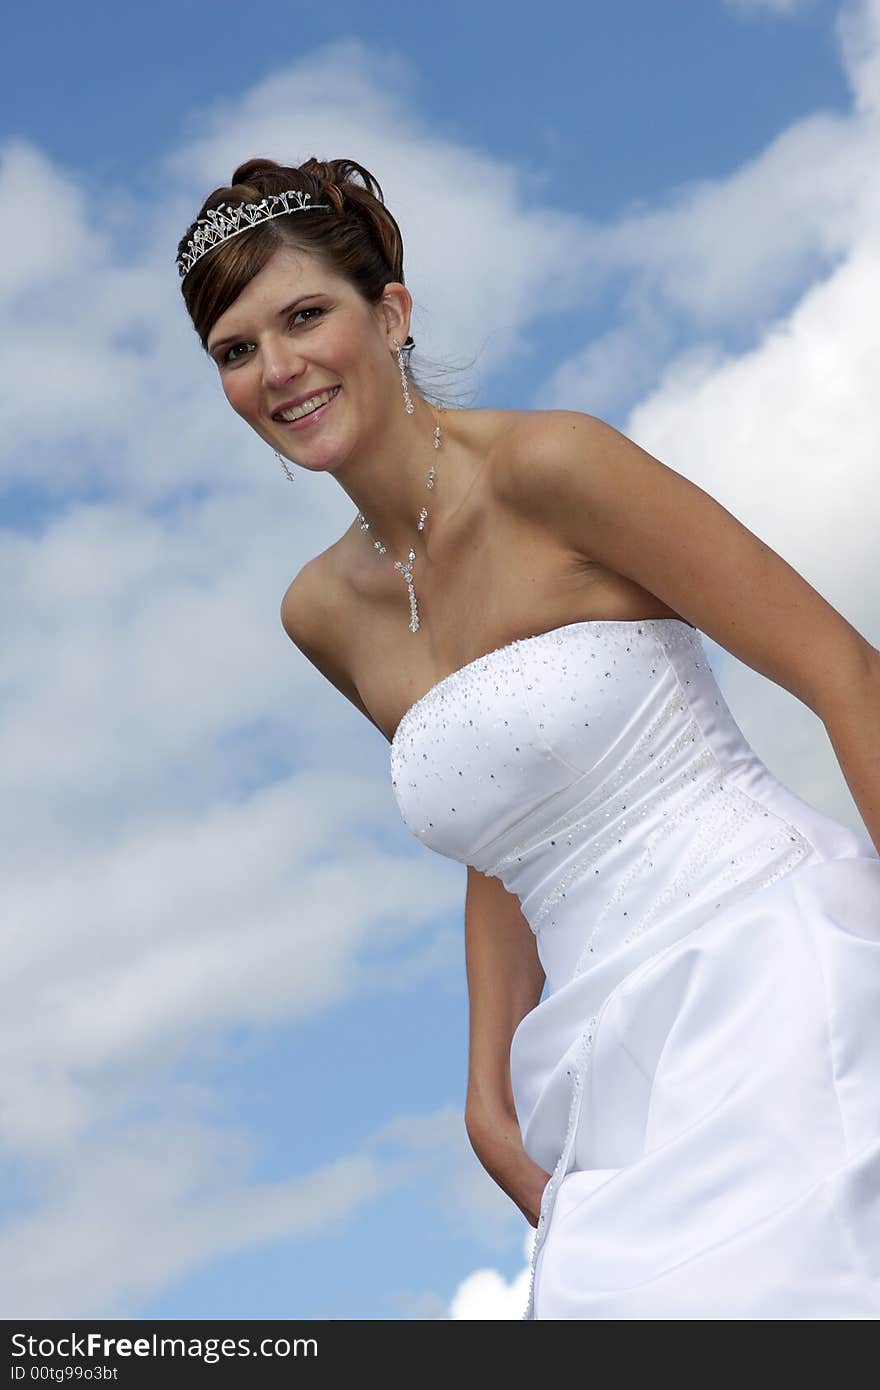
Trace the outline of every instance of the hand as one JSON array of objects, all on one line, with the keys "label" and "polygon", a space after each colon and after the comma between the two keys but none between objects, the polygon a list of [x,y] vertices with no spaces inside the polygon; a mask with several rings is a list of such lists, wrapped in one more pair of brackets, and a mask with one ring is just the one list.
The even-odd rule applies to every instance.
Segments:
[{"label": "hand", "polygon": [[519,1174],[514,1174],[514,1184],[512,1190],[504,1189],[522,1212],[531,1226],[537,1228],[543,1194],[550,1175],[523,1153],[523,1171]]},{"label": "hand", "polygon": [[471,1115],[466,1115],[466,1125],[471,1145],[484,1168],[521,1211],[531,1226],[537,1227],[543,1193],[550,1174],[536,1163],[524,1152],[519,1126],[515,1117],[505,1113]]}]

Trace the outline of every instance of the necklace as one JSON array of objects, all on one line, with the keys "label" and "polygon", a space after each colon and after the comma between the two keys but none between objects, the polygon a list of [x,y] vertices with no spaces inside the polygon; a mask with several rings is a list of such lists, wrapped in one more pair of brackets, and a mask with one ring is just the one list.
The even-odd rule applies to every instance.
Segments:
[{"label": "necklace", "polygon": [[[402,576],[407,584],[410,607],[410,620],[409,627],[412,632],[416,632],[420,624],[412,574],[412,566],[416,557],[414,549],[410,548],[406,562],[395,560],[394,567]],[[434,430],[433,447],[437,450],[441,445],[441,426],[439,418]],[[420,510],[417,528],[419,532],[423,531],[428,514],[427,508],[423,506]],[[428,471],[426,488],[433,489],[436,467],[432,464]],[[362,530],[369,530],[369,525],[363,513],[359,512],[357,517]],[[386,546],[378,539],[373,539],[373,545],[380,554],[386,553]],[[438,412],[443,413],[446,407],[438,406]]]}]

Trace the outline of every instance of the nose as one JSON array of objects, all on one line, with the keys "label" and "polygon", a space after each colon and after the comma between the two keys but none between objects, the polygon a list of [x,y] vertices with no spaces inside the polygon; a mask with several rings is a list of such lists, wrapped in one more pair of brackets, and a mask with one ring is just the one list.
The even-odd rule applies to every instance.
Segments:
[{"label": "nose", "polygon": [[263,346],[263,378],[266,386],[274,388],[284,385],[287,381],[302,375],[305,365],[303,358],[292,353],[289,345]]}]

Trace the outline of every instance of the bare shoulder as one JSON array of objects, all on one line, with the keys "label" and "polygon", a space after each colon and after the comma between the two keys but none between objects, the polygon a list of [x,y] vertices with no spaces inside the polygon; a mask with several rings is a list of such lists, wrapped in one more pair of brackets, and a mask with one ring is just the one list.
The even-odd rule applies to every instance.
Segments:
[{"label": "bare shoulder", "polygon": [[323,676],[361,712],[375,727],[379,727],[365,707],[340,655],[346,644],[346,625],[350,621],[349,610],[335,547],[331,547],[308,561],[290,583],[282,599],[280,613],[282,625],[289,638]]},{"label": "bare shoulder", "polygon": [[[518,520],[526,520],[570,555],[611,576],[635,578],[620,568],[621,553],[607,546],[608,533],[614,518],[627,517],[632,511],[631,502],[653,484],[655,488],[675,473],[600,417],[569,409],[527,412],[506,435],[503,463],[493,469],[493,486],[497,500]],[[629,559],[629,545],[622,545],[624,563]]]},{"label": "bare shoulder", "polygon": [[544,497],[547,482],[553,479],[553,469],[569,465],[574,456],[588,460],[592,451],[601,445],[602,431],[610,429],[598,417],[573,410],[554,409],[514,412],[507,428],[501,433],[494,454],[493,481],[499,498],[515,507],[524,506],[530,509],[537,498]]}]

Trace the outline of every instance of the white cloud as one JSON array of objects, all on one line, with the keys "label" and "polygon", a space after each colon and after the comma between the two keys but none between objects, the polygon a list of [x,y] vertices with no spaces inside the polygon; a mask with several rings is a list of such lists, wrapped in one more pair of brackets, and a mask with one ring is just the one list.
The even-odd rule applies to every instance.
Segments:
[{"label": "white cloud", "polygon": [[66,1151],[64,1168],[46,1183],[35,1211],[8,1222],[0,1238],[0,1300],[6,1317],[31,1319],[136,1316],[139,1302],[215,1258],[268,1243],[312,1237],[351,1220],[363,1206],[388,1195],[410,1175],[405,1160],[381,1163],[361,1153],[339,1158],[308,1174],[260,1184],[249,1183],[246,1170],[254,1145],[247,1136],[213,1128],[180,1114],[159,1116],[159,1123],[132,1125],[111,1137],[104,1131]]},{"label": "white cloud", "polygon": [[509,1284],[498,1271],[491,1268],[479,1269],[467,1276],[458,1287],[450,1303],[449,1318],[456,1320],[503,1320],[522,1319],[528,1301],[529,1267],[535,1236],[534,1228],[528,1228],[524,1240],[525,1267]]},{"label": "white cloud", "polygon": [[105,272],[110,251],[110,236],[87,222],[88,192],[73,176],[55,166],[40,151],[19,137],[5,140],[0,175],[0,193],[6,207],[17,209],[18,215],[5,218],[2,231],[3,256],[0,260],[0,302],[4,307],[26,295],[47,296],[59,283],[68,288],[81,274]]}]

